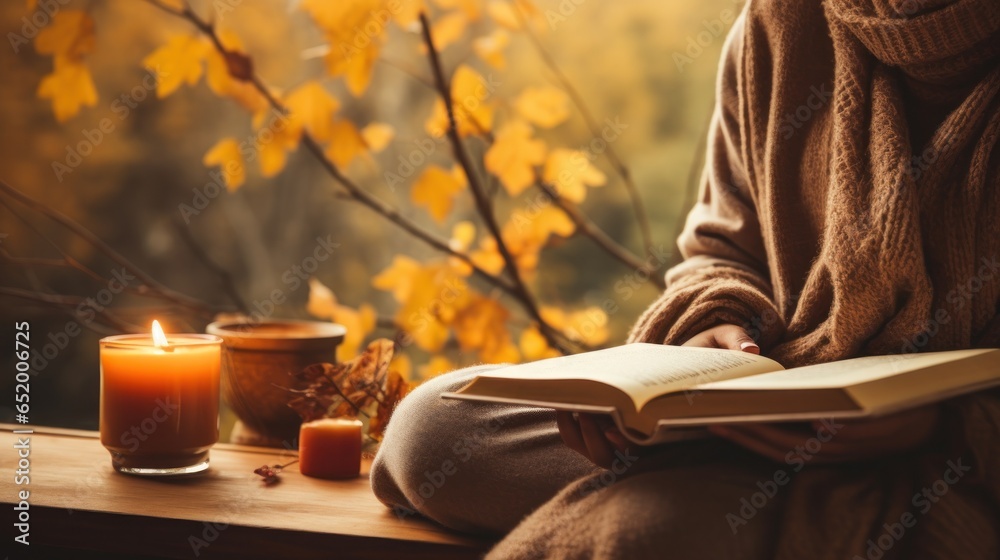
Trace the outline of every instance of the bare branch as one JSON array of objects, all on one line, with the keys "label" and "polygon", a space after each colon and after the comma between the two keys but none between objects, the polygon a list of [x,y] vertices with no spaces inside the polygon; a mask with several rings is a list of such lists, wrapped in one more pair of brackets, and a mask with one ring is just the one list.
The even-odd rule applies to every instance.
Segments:
[{"label": "bare branch", "polygon": [[[515,14],[518,18],[525,34],[529,39],[541,59],[574,103],[590,131],[592,136],[597,137],[601,136],[601,129],[582,96],[569,79],[562,71],[531,28],[519,3],[513,2]],[[644,246],[647,253],[651,253],[654,248],[650,225],[645,205],[632,177],[630,170],[623,162],[610,143],[606,143],[605,156],[616,172],[622,179],[631,200],[636,218],[639,224]]]},{"label": "bare branch", "polygon": [[188,227],[175,220],[174,225],[178,235],[197,260],[216,276],[222,288],[230,299],[243,314],[250,315],[249,307],[240,295],[230,272],[213,261],[197,241]]},{"label": "bare branch", "polygon": [[[118,265],[133,275],[141,282],[143,286],[135,292],[148,297],[159,297],[208,316],[214,315],[218,311],[200,301],[175,291],[163,285],[144,272],[86,228],[62,213],[45,205],[16,189],[4,181],[0,179],[0,191],[27,207],[43,215],[67,229],[81,238]],[[76,261],[68,260],[71,266]],[[60,248],[60,253],[69,256],[64,253]]]},{"label": "bare branch", "polygon": [[517,262],[507,247],[494,214],[490,200],[458,131],[453,102],[448,81],[445,77],[439,54],[434,43],[429,22],[426,14],[422,12],[419,17],[424,41],[433,72],[436,86],[445,106],[448,122],[446,134],[451,144],[456,159],[465,172],[469,186],[475,200],[477,210],[495,239],[498,251],[504,261],[506,270],[513,282],[515,295],[522,303],[529,315],[539,324],[540,330],[550,345],[565,354],[570,352],[564,341],[564,336],[544,319],[536,302],[523,280],[517,267]]}]

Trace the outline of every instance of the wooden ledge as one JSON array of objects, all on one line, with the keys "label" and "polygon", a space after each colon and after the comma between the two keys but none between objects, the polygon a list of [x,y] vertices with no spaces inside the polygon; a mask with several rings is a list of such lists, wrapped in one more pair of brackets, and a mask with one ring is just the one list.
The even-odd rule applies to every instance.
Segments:
[{"label": "wooden ledge", "polygon": [[[38,428],[30,435],[16,435],[10,432],[27,427],[0,424],[7,441],[0,465],[0,502],[16,504],[18,490],[30,490],[30,546],[37,545],[173,558],[458,558],[478,558],[486,551],[491,543],[457,535],[416,516],[400,519],[373,496],[368,479],[369,460],[363,466],[362,477],[348,481],[327,481],[301,476],[295,464],[286,469],[277,485],[265,486],[252,470],[264,464],[288,463],[295,453],[222,443],[212,449],[210,471],[196,477],[174,480],[139,478],[114,472],[109,453],[101,446],[96,432]],[[15,485],[18,456],[12,448],[18,437],[30,437],[30,485]]]}]

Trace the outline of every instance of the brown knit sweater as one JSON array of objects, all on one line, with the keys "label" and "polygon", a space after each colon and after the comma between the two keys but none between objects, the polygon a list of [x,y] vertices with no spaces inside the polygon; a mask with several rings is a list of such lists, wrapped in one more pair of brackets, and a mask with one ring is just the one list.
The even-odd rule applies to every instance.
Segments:
[{"label": "brown knit sweater", "polygon": [[[752,0],[730,35],[719,76],[719,90],[702,190],[679,242],[685,261],[667,273],[668,289],[635,325],[630,340],[678,344],[719,322],[744,325],[766,353],[789,367],[864,355],[1000,346],[1000,4],[994,0]],[[921,517],[920,528],[884,558],[1000,558],[1000,396],[986,393],[952,403],[948,443],[929,451],[906,472],[858,469],[803,471],[793,485],[777,547],[779,558],[848,558],[866,548],[866,541],[910,507],[909,496],[937,478],[947,458],[960,455],[973,463],[973,477],[956,487],[952,499]]]}]

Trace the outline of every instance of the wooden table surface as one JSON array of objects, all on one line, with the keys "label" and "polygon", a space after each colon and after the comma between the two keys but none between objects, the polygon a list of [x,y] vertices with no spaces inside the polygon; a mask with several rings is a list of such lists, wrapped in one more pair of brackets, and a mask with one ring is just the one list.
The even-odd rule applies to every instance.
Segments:
[{"label": "wooden table surface", "polygon": [[[375,498],[369,486],[367,460],[360,478],[348,481],[327,481],[301,476],[295,464],[286,469],[277,485],[265,486],[252,470],[264,464],[286,463],[295,457],[294,452],[219,443],[211,452],[211,468],[200,476],[175,480],[144,478],[119,474],[113,470],[109,453],[101,446],[96,432],[38,428],[30,435],[15,435],[11,431],[25,427],[0,424],[5,433],[0,471],[0,502],[16,504],[18,490],[30,490],[30,548],[49,547],[96,550],[125,557],[206,558],[480,558],[490,544],[457,535],[417,517],[399,518]],[[19,437],[30,437],[30,485],[15,485],[18,458],[12,447]]]}]

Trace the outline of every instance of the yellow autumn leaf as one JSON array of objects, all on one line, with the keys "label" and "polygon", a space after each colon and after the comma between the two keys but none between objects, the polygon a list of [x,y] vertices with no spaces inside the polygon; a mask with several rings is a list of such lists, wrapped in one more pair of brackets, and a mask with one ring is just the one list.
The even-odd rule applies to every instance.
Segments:
[{"label": "yellow autumn leaf", "polygon": [[[465,136],[481,134],[492,129],[494,110],[494,104],[488,99],[492,94],[492,85],[470,66],[462,64],[456,69],[451,80],[451,94],[457,129],[460,135]],[[439,137],[447,130],[448,124],[446,108],[443,100],[437,99],[431,117],[425,122],[425,130],[432,136]]]},{"label": "yellow autumn leaf", "polygon": [[453,207],[454,197],[466,187],[467,181],[465,176],[461,169],[457,167],[450,171],[444,169],[436,165],[429,165],[421,174],[411,188],[411,200],[415,205],[425,207],[431,215],[438,223],[442,223],[447,217]]},{"label": "yellow autumn leaf", "polygon": [[481,0],[434,0],[434,3],[439,7],[446,10],[457,9],[461,10],[466,19],[470,21],[477,21],[481,16]]},{"label": "yellow autumn leaf", "polygon": [[437,376],[441,374],[450,372],[456,369],[456,365],[446,357],[442,356],[434,356],[424,365],[417,369],[422,380],[426,380]]},{"label": "yellow autumn leaf", "polygon": [[259,144],[258,155],[260,171],[263,176],[267,178],[273,177],[283,170],[287,162],[287,150],[278,142],[273,140],[268,142],[262,142]]},{"label": "yellow autumn leaf", "polygon": [[512,30],[520,30],[522,26],[522,18],[529,22],[534,22],[536,30],[544,30],[541,19],[542,13],[533,3],[527,0],[491,0],[487,5],[487,11],[493,20],[499,25]]},{"label": "yellow autumn leaf", "polygon": [[506,69],[506,59],[504,55],[504,50],[509,43],[509,34],[503,29],[496,29],[491,34],[477,38],[473,42],[473,51],[485,62],[496,69],[501,70]]},{"label": "yellow autumn leaf", "polygon": [[591,307],[574,313],[570,316],[570,335],[579,337],[582,342],[591,346],[596,346],[605,343],[609,337],[608,322],[608,317],[604,310],[599,307]]},{"label": "yellow autumn leaf", "polygon": [[464,252],[470,247],[475,239],[476,233],[476,227],[474,223],[470,221],[464,220],[455,224],[452,229],[452,233],[449,242],[449,247],[453,250],[459,252]]},{"label": "yellow autumn leaf", "polygon": [[412,284],[411,280],[420,268],[420,263],[409,257],[396,254],[391,265],[374,278],[372,285],[379,289],[392,292],[394,299],[399,303],[407,300],[412,290]]},{"label": "yellow autumn leaf", "polygon": [[377,319],[374,309],[367,305],[360,306],[357,310],[339,304],[333,292],[313,276],[309,281],[309,291],[306,311],[317,318],[330,320],[335,323],[343,325],[347,331],[338,351],[340,357],[351,357],[357,355],[358,350],[365,339],[375,328]]},{"label": "yellow autumn leaf", "polygon": [[412,379],[412,375],[413,367],[412,362],[406,354],[399,353],[394,354],[393,358],[389,365],[389,370],[395,372],[400,375],[403,379],[408,381]]},{"label": "yellow autumn leaf", "polygon": [[395,135],[395,130],[391,125],[383,123],[370,123],[361,130],[361,135],[370,150],[374,152],[381,152],[391,142]]},{"label": "yellow autumn leaf", "polygon": [[443,50],[460,39],[465,31],[468,21],[466,14],[456,11],[447,14],[437,20],[432,24],[431,31],[435,47],[439,52]]},{"label": "yellow autumn leaf", "polygon": [[335,121],[332,125],[330,133],[331,143],[324,154],[340,168],[345,168],[358,156],[366,152],[367,146],[364,139],[354,123],[345,119]]},{"label": "yellow autumn leaf", "polygon": [[157,97],[163,98],[168,96],[175,91],[183,84],[194,85],[201,77],[203,73],[203,62],[209,47],[202,41],[195,37],[183,35],[178,35],[170,38],[168,42],[143,59],[143,65],[149,70],[157,74]]},{"label": "yellow autumn leaf", "polygon": [[[453,226],[451,236],[448,244],[450,249],[459,253],[466,254],[468,250],[472,245],[476,237],[476,227],[474,223],[470,221],[464,220],[457,223]],[[472,268],[468,262],[455,256],[448,256],[448,262],[457,273],[463,276],[469,276],[472,272]]]},{"label": "yellow autumn leaf", "polygon": [[544,128],[551,128],[564,122],[570,116],[570,100],[567,94],[560,89],[553,86],[544,86],[527,88],[515,99],[514,106],[523,118],[535,125]]},{"label": "yellow autumn leaf", "polygon": [[512,30],[520,30],[521,26],[520,19],[515,11],[515,7],[509,2],[505,0],[491,0],[487,5],[487,11],[494,21],[498,24]]},{"label": "yellow autumn leaf", "polygon": [[77,114],[82,106],[92,106],[96,105],[98,97],[89,69],[84,63],[57,55],[54,60],[54,71],[42,79],[36,93],[39,99],[51,99],[53,112],[58,122],[64,122]]},{"label": "yellow autumn leaf", "polygon": [[589,162],[586,154],[580,151],[565,149],[558,149],[551,152],[545,164],[543,175],[544,180],[555,188],[560,195],[573,202],[580,203],[586,198],[586,186],[594,187],[602,185],[606,182],[606,176]]},{"label": "yellow autumn leaf", "polygon": [[[575,224],[559,209],[551,205],[537,208],[515,210],[502,228],[501,235],[508,249],[515,259],[518,268],[525,276],[531,278],[538,265],[539,255],[552,236],[569,237],[575,230]],[[472,256],[477,263],[489,264],[491,259],[495,260],[501,257],[492,238],[481,244],[481,251]]]},{"label": "yellow autumn leaf", "polygon": [[437,99],[434,103],[431,114],[425,121],[425,131],[434,138],[441,138],[446,134],[449,125],[445,105],[441,99]]},{"label": "yellow autumn leaf", "polygon": [[512,342],[508,324],[511,313],[496,300],[485,296],[475,295],[470,300],[469,304],[460,310],[455,319],[454,329],[456,338],[461,349],[468,351],[474,350],[479,353],[480,359],[488,363],[513,362],[519,361],[520,357],[519,352]]},{"label": "yellow autumn leaf", "polygon": [[513,212],[510,219],[503,228],[504,239],[527,239],[534,243],[543,244],[553,235],[564,237],[572,235],[575,230],[575,224],[562,210],[552,205],[547,205],[536,208],[519,209]]},{"label": "yellow autumn leaf", "polygon": [[259,160],[260,171],[263,176],[269,178],[275,176],[283,170],[287,162],[288,152],[297,150],[301,135],[301,124],[293,119],[289,119],[282,116],[276,116],[266,122],[262,117],[256,124],[257,128],[255,136],[256,155]]},{"label": "yellow autumn leaf", "polygon": [[289,111],[290,118],[297,120],[317,141],[324,142],[328,141],[331,137],[334,114],[340,109],[340,104],[317,80],[309,80],[288,94],[285,99],[285,104]]},{"label": "yellow autumn leaf", "polygon": [[540,314],[547,324],[560,331],[564,330],[568,323],[566,311],[558,307],[547,305],[542,305],[539,309]]},{"label": "yellow autumn leaf", "polygon": [[457,312],[464,306],[469,297],[469,290],[461,275],[445,261],[421,264],[408,257],[396,255],[391,266],[378,274],[373,281],[374,287],[391,292],[399,304],[395,319],[397,324],[417,346],[430,352],[437,352],[449,338],[449,325],[453,322]]},{"label": "yellow autumn leaf", "polygon": [[560,355],[559,351],[551,347],[536,325],[532,325],[531,327],[522,331],[519,341],[519,348],[523,356],[526,361],[532,361],[549,358],[556,357]]},{"label": "yellow autumn leaf", "polygon": [[35,50],[41,54],[57,55],[75,59],[79,59],[93,51],[96,44],[93,19],[86,13],[80,10],[63,10],[55,13],[50,23],[40,31],[35,39]]},{"label": "yellow autumn leaf", "polygon": [[203,163],[206,167],[219,166],[222,173],[228,191],[233,192],[245,183],[245,165],[238,141],[232,138],[225,138],[213,146],[203,157]]},{"label": "yellow autumn leaf", "polygon": [[542,164],[545,160],[546,148],[545,143],[537,139],[532,139],[532,128],[522,121],[515,120],[503,126],[496,134],[495,140],[484,156],[484,162],[486,169],[498,177],[510,195],[517,196],[535,182],[535,166]]},{"label": "yellow autumn leaf", "polygon": [[[386,0],[353,0],[349,2],[331,2],[327,0],[301,0],[299,6],[303,11],[307,12],[319,27],[329,35],[336,36],[346,40],[356,34],[367,34],[374,30],[379,34],[385,31],[378,19],[380,14],[388,15],[384,5]],[[366,31],[366,25],[372,23],[379,24],[370,26]]]},{"label": "yellow autumn leaf", "polygon": [[601,308],[596,306],[572,312],[568,312],[556,307],[548,306],[542,306],[540,312],[545,321],[554,328],[562,332],[569,338],[595,347],[606,342],[609,334],[607,314]]},{"label": "yellow autumn leaf", "polygon": [[415,24],[421,11],[426,11],[426,6],[423,0],[397,0],[393,10],[393,5],[391,2],[389,5],[394,21],[404,29]]},{"label": "yellow autumn leaf", "polygon": [[337,305],[337,301],[335,295],[328,287],[315,277],[310,277],[308,281],[309,292],[306,307],[306,311],[313,316],[322,319],[330,319],[335,311]]},{"label": "yellow autumn leaf", "polygon": [[330,319],[335,323],[343,325],[347,331],[337,353],[343,356],[356,356],[365,340],[375,329],[377,318],[374,308],[367,304],[363,304],[355,310],[345,305],[338,305]]},{"label": "yellow autumn leaf", "polygon": [[[251,113],[256,115],[266,111],[269,107],[268,101],[256,88],[251,82],[238,80],[231,76],[225,58],[206,40],[205,72],[206,82],[212,92],[221,97],[227,97],[231,98]],[[242,42],[236,34],[228,30],[221,30],[217,32],[221,43],[229,52],[245,53]]]},{"label": "yellow autumn leaf", "polygon": [[[359,47],[347,41],[331,41],[330,51],[324,57],[327,73],[333,77],[343,76],[348,89],[353,96],[357,97],[363,94],[370,83],[375,64],[378,59],[381,45],[377,39],[367,40]],[[354,36],[358,32],[352,31],[350,36]]]},{"label": "yellow autumn leaf", "polygon": [[495,238],[491,237],[487,237],[480,242],[480,247],[471,253],[470,257],[475,265],[482,269],[486,272],[495,275],[501,273],[505,267],[505,262],[497,247]]},{"label": "yellow autumn leaf", "polygon": [[354,356],[358,354],[360,348],[369,334],[374,331],[377,323],[377,316],[374,308],[367,304],[363,304],[355,310],[347,306],[337,305],[331,317],[333,322],[344,326],[346,331],[345,336],[338,353],[342,356]]}]

